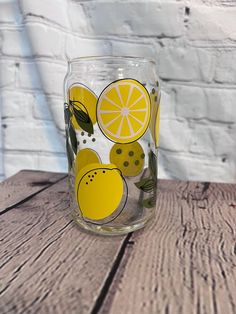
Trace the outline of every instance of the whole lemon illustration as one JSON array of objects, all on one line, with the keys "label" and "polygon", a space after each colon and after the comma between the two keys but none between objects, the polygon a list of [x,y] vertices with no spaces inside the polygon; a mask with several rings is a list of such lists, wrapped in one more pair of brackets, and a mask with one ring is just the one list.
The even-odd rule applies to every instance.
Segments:
[{"label": "whole lemon illustration", "polygon": [[[99,221],[109,217],[113,219],[121,212],[125,204],[127,196],[127,186],[120,172],[114,164],[104,164],[94,163],[86,166],[78,173],[75,182],[75,195],[83,218],[96,223],[99,223]],[[125,198],[124,202],[121,201]],[[123,206],[119,206],[123,204]]]},{"label": "whole lemon illustration", "polygon": [[111,163],[115,164],[121,171],[124,176],[137,176],[142,170],[144,166],[144,162],[145,156],[142,146],[137,142],[132,142],[134,143],[124,144],[116,144],[111,148],[110,155],[110,159]]}]

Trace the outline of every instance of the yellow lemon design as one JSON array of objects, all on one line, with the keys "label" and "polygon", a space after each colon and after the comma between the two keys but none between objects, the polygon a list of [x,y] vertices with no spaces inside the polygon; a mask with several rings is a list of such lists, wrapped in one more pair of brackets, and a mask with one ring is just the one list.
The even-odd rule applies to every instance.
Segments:
[{"label": "yellow lemon design", "polygon": [[95,163],[85,166],[79,173],[75,182],[75,192],[77,201],[83,217],[88,220],[97,223],[101,220],[108,218],[111,220],[121,212],[125,204],[126,198],[123,206],[120,206],[122,202],[124,192],[126,193],[125,196],[127,198],[126,184],[120,172],[115,165],[109,164],[108,165]]},{"label": "yellow lemon design", "polygon": [[[87,113],[92,122],[92,124],[95,124],[96,120],[96,109],[97,97],[90,89],[85,86],[81,84],[75,84],[70,87],[68,93],[69,99],[70,101],[74,101],[74,105],[76,109],[81,110]],[[81,129],[77,122],[74,116],[73,115],[72,119],[72,123],[74,128],[78,130]]]},{"label": "yellow lemon design", "polygon": [[133,142],[140,138],[145,132],[148,126],[150,118],[150,97],[145,87],[137,81],[132,79],[123,79],[112,83],[104,89],[99,98],[97,105],[97,121],[101,130],[107,138],[117,143],[128,143]]},{"label": "yellow lemon design", "polygon": [[151,105],[151,111],[150,126],[150,130],[156,147],[158,147],[159,137],[160,116],[160,92],[156,91],[153,87],[151,94],[150,93]]},{"label": "yellow lemon design", "polygon": [[144,165],[144,161],[145,155],[143,150],[141,146],[138,142],[133,142],[135,143],[123,144],[116,144],[111,148],[110,155],[110,159],[111,163],[115,164],[121,171],[124,176],[137,176],[142,170]]},{"label": "yellow lemon design", "polygon": [[100,157],[99,156],[94,150],[87,148],[86,148],[79,151],[76,156],[75,163],[75,174],[76,174],[83,168],[87,165],[89,164],[96,163],[101,163]]}]

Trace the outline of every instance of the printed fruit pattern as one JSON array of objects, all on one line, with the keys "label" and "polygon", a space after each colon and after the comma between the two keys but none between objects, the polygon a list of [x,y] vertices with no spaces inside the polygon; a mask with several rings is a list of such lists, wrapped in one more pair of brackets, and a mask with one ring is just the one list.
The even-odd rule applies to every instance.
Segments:
[{"label": "printed fruit pattern", "polygon": [[97,119],[99,127],[106,137],[112,141],[118,143],[129,143],[138,140],[145,132],[148,126],[150,118],[150,98],[145,86],[134,80],[124,79],[112,83],[105,88],[98,99],[97,108]]},{"label": "printed fruit pattern", "polygon": [[[146,133],[148,126],[156,146],[158,146],[159,114],[159,92],[153,89],[150,95],[144,85],[133,79],[122,79],[111,83],[103,90],[98,98],[91,90],[82,84],[73,84],[68,91],[68,101],[65,105],[65,115],[67,138],[67,150],[69,165],[75,172],[75,195],[82,217],[87,221],[97,224],[105,224],[116,218],[124,210],[128,195],[128,186],[124,177],[135,177],[142,173],[146,157],[143,149],[138,140]],[[110,164],[104,164],[96,151],[90,148],[78,149],[77,133],[84,145],[91,139],[95,143],[94,129],[97,125],[105,137],[114,143],[110,150]],[[143,201],[142,205],[147,208],[155,206],[154,196],[156,187],[156,157],[149,153],[148,159],[150,174],[147,178],[142,178],[139,182],[135,182],[135,186],[141,191],[148,194],[148,198]]]},{"label": "printed fruit pattern", "polygon": [[[100,164],[94,163],[86,166],[81,170],[76,178],[75,186],[75,190],[76,198],[80,208],[83,218],[96,223],[110,216],[112,220],[123,210],[123,206],[120,206],[123,196],[125,189],[126,185],[124,180],[119,169],[117,169],[115,165],[109,164]],[[127,197],[127,193],[125,193],[125,199],[124,206]]]},{"label": "printed fruit pattern", "polygon": [[124,144],[114,144],[110,152],[110,161],[118,167],[121,171],[124,177],[125,176],[137,176],[143,170],[145,154],[141,146],[138,142],[132,142],[134,143]]},{"label": "printed fruit pattern", "polygon": [[99,156],[94,150],[87,148],[86,148],[79,151],[76,156],[75,163],[75,174],[78,174],[80,170],[82,170],[86,165],[94,163],[101,163],[100,157]]},{"label": "printed fruit pattern", "polygon": [[[70,109],[71,110],[73,115],[72,118],[72,123],[73,127],[77,130],[83,129],[83,124],[81,125],[84,121],[83,122],[84,119],[86,123],[86,115],[88,116],[87,120],[90,119],[92,124],[95,124],[96,120],[96,110],[97,96],[90,90],[85,86],[81,84],[77,84],[72,86],[69,90],[69,98],[70,100],[73,104]],[[81,120],[78,124],[78,119],[76,119],[76,115],[78,115],[78,113],[82,113],[80,121]]]}]

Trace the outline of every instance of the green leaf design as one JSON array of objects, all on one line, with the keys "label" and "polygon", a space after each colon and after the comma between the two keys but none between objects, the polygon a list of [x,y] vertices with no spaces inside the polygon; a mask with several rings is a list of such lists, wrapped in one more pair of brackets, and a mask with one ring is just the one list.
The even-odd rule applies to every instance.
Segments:
[{"label": "green leaf design", "polygon": [[68,138],[66,138],[66,145],[67,157],[68,161],[69,169],[71,169],[73,164],[74,159],[74,155],[71,147],[69,143]]},{"label": "green leaf design", "polygon": [[72,126],[70,122],[69,125],[69,129],[68,127],[69,136],[72,148],[74,152],[75,155],[77,152],[77,140],[75,131]]},{"label": "green leaf design", "polygon": [[143,206],[146,208],[151,208],[155,206],[156,205],[156,201],[154,197],[153,197],[143,200]]},{"label": "green leaf design", "polygon": [[136,187],[142,190],[143,191],[148,193],[153,191],[156,187],[156,182],[151,178],[152,179],[148,178],[147,178],[140,180],[141,181],[135,183]]},{"label": "green leaf design", "polygon": [[71,114],[69,110],[68,105],[67,103],[64,103],[64,116],[65,122],[68,126],[70,120]]},{"label": "green leaf design", "polygon": [[78,124],[82,129],[88,133],[93,134],[94,132],[93,125],[91,120],[88,114],[84,111],[80,109],[78,109],[74,107],[73,109],[75,118]]},{"label": "green leaf design", "polygon": [[151,175],[154,181],[157,182],[157,156],[154,154],[152,150],[149,153],[149,167]]}]

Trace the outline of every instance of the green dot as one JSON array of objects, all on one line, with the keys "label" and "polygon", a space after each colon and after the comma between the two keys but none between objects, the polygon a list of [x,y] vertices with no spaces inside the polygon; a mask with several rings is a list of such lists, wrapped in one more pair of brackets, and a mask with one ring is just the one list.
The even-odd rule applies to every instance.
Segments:
[{"label": "green dot", "polygon": [[127,161],[126,161],[122,164],[126,167],[130,166],[129,165],[129,162]]},{"label": "green dot", "polygon": [[143,152],[140,157],[142,158],[140,159],[144,159],[145,158],[145,154]]},{"label": "green dot", "polygon": [[84,132],[82,130],[81,135],[84,136]]},{"label": "green dot", "polygon": [[122,152],[122,150],[120,148],[116,150],[117,155],[118,154],[121,154]]},{"label": "green dot", "polygon": [[139,165],[139,160],[136,160],[135,163],[135,165]]},{"label": "green dot", "polygon": [[133,151],[129,151],[128,155],[129,153],[129,156],[133,156],[134,154],[134,152]]},{"label": "green dot", "polygon": [[157,98],[158,100],[157,96],[155,96],[154,101],[157,102]]},{"label": "green dot", "polygon": [[159,82],[157,80],[156,84],[158,88],[159,85]]},{"label": "green dot", "polygon": [[153,88],[151,92],[153,94],[155,94],[155,89]]},{"label": "green dot", "polygon": [[91,140],[94,142],[97,140],[94,138]]},{"label": "green dot", "polygon": [[86,144],[86,140],[83,140],[83,143]]}]

